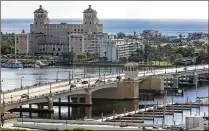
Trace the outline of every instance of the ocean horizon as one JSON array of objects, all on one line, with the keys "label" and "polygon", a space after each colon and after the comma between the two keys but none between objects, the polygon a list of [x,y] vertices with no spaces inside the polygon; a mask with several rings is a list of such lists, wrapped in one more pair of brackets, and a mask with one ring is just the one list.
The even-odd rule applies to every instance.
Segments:
[{"label": "ocean horizon", "polygon": [[[206,19],[100,19],[100,23],[103,24],[103,32],[105,33],[116,34],[119,32],[123,32],[127,34],[133,34],[135,30],[136,33],[140,33],[144,30],[151,29],[160,31],[164,35],[172,35],[177,36],[180,34],[187,36],[188,33],[197,32],[203,32],[208,33],[208,20]],[[6,19],[1,19],[1,32],[6,33],[20,33],[23,29],[27,32],[31,31],[30,30],[30,24],[34,23],[33,22],[33,19],[9,19],[4,18]],[[54,23],[57,24],[61,23],[76,24],[82,23],[82,19],[58,19],[52,18],[51,20],[50,18],[50,23]]]}]

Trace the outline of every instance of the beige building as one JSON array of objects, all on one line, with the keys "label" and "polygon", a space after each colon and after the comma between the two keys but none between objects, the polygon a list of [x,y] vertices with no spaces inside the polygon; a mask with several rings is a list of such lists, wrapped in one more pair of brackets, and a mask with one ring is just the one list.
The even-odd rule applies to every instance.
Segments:
[{"label": "beige building", "polygon": [[15,34],[15,54],[28,54],[29,52],[29,48],[30,42],[29,41],[30,37],[28,36],[31,36],[27,33],[21,32],[23,33],[17,34]]},{"label": "beige building", "polygon": [[83,23],[79,24],[69,24],[65,23],[55,24],[50,23],[48,16],[48,12],[42,8],[41,4],[39,8],[39,9],[35,10],[34,13],[34,23],[30,25],[30,36],[31,34],[30,40],[31,44],[30,49],[30,53],[33,54],[46,54],[61,55],[64,53],[73,52],[77,54],[84,52],[94,53],[98,53],[100,48],[99,49],[100,46],[103,42],[103,25],[99,23],[99,21],[97,17],[97,12],[89,5],[88,9],[84,10],[83,15]]}]

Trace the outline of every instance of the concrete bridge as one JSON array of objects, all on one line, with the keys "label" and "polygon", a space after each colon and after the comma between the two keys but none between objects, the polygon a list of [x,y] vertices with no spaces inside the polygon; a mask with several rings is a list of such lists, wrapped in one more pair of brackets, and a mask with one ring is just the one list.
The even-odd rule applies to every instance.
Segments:
[{"label": "concrete bridge", "polygon": [[[161,77],[164,75],[173,74],[177,72],[185,72],[185,68],[181,67],[179,68],[175,68],[155,70],[154,72],[150,72],[138,71],[133,65],[133,69],[131,66],[130,70],[126,70],[125,74],[112,75],[104,76],[80,79],[80,80],[76,79],[65,81],[40,85],[27,87],[20,89],[9,90],[2,93],[1,98],[3,105],[0,110],[2,112],[4,112],[17,107],[28,104],[48,102],[48,109],[53,111],[53,100],[64,97],[68,97],[68,102],[70,102],[70,97],[75,95],[82,94],[85,96],[85,103],[91,105],[92,103],[92,98],[96,98],[119,99],[134,99],[138,98],[139,90],[141,82],[142,83],[148,79],[148,77],[155,77],[160,79],[160,82],[162,82]],[[198,66],[188,66],[186,71],[190,71],[208,69],[208,65],[202,65]],[[88,81],[89,84],[82,84],[81,81]],[[121,76],[121,81],[117,80],[116,76]],[[98,79],[102,82],[97,83]],[[73,88],[70,86],[72,85],[76,86]],[[38,105],[39,109],[42,107]],[[23,99],[23,95],[26,96]]]}]

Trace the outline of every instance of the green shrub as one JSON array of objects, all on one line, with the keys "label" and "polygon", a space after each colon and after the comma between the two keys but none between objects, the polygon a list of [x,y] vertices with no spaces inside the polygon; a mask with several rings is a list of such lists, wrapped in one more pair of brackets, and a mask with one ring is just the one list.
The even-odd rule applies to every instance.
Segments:
[{"label": "green shrub", "polygon": [[72,128],[66,129],[63,131],[93,131],[90,129],[82,128],[78,127],[80,128]]},{"label": "green shrub", "polygon": [[1,131],[26,131],[26,129],[13,128],[1,128]]}]

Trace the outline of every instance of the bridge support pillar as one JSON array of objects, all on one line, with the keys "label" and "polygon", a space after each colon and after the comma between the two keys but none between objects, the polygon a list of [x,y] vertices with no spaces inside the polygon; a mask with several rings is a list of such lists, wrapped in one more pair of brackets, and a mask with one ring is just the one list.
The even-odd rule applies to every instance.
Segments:
[{"label": "bridge support pillar", "polygon": [[67,99],[68,99],[68,103],[72,102],[71,96],[68,96]]},{"label": "bridge support pillar", "polygon": [[[52,98],[48,98],[48,110],[54,111],[53,110],[53,102]],[[53,118],[53,113],[49,113],[48,117],[51,119]]]},{"label": "bridge support pillar", "polygon": [[92,106],[88,107],[86,107],[85,110],[85,116],[88,118],[86,119],[91,119],[92,117]]},{"label": "bridge support pillar", "polygon": [[177,74],[172,75],[174,76],[173,81],[173,86],[171,87],[175,88],[178,88],[178,78]]},{"label": "bridge support pillar", "polygon": [[190,76],[186,75],[186,83],[188,84],[189,77]]},{"label": "bridge support pillar", "polygon": [[91,105],[92,103],[92,94],[91,91],[90,93],[88,89],[87,92],[85,96],[85,104]]},{"label": "bridge support pillar", "polygon": [[196,72],[194,72],[193,75],[193,84],[196,85],[198,84],[198,76]]},{"label": "bridge support pillar", "polygon": [[81,97],[77,96],[77,103],[80,103],[80,98]]},{"label": "bridge support pillar", "polygon": [[[38,104],[37,105],[38,109],[44,109],[44,105],[40,103]],[[38,113],[38,117],[42,117],[44,115],[42,113]]]},{"label": "bridge support pillar", "polygon": [[169,78],[165,78],[166,82],[166,88],[168,88],[168,84]]}]

